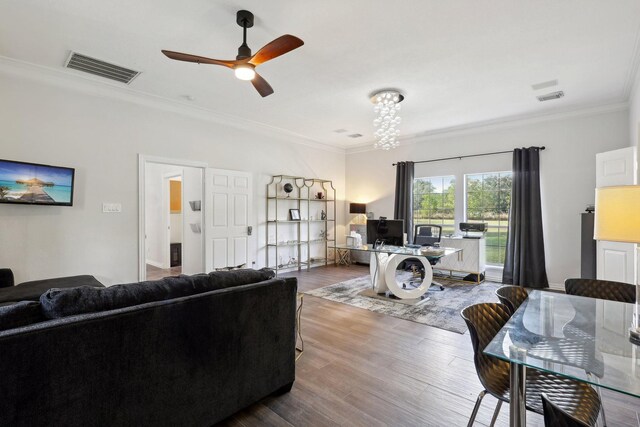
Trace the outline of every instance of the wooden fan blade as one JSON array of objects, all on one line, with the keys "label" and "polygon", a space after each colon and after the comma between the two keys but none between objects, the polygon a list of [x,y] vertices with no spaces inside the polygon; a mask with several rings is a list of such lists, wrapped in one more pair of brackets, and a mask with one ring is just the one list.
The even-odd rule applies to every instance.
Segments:
[{"label": "wooden fan blade", "polygon": [[256,73],[255,77],[251,81],[253,85],[262,97],[265,97],[275,92],[269,84],[263,77]]},{"label": "wooden fan blade", "polygon": [[165,50],[162,50],[162,53],[166,56],[171,59],[188,62],[208,64],[220,65],[232,68],[237,64],[247,62],[243,60],[239,61],[219,60],[210,58],[177,52]]},{"label": "wooden fan blade", "polygon": [[274,40],[263,47],[254,55],[251,58],[248,62],[256,66],[277,57],[287,53],[305,44],[302,40],[292,35],[286,34]]}]

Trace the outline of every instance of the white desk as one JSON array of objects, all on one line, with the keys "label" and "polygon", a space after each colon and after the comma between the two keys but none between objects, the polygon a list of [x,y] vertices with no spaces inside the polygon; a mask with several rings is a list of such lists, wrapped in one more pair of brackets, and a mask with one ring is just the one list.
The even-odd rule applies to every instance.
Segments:
[{"label": "white desk", "polygon": [[[336,245],[335,250],[349,249],[353,251],[370,253],[370,270],[372,287],[377,294],[383,294],[389,291],[398,298],[403,299],[416,299],[425,294],[431,285],[433,277],[433,272],[431,264],[461,251],[459,248],[436,248],[443,251],[437,254],[426,254],[422,252],[422,248],[418,249],[394,246],[383,246],[374,248],[374,245],[364,245],[357,247],[342,245]],[[410,289],[406,289],[396,280],[395,275],[396,269],[401,262],[410,258],[421,260],[425,270],[425,275],[419,286]]]}]

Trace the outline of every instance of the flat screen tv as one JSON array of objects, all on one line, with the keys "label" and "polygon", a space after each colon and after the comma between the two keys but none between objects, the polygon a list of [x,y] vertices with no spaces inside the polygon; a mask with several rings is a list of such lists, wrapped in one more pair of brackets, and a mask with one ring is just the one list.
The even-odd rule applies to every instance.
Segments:
[{"label": "flat screen tv", "polygon": [[378,241],[382,241],[385,245],[404,246],[404,220],[388,220],[383,218],[376,220],[367,220],[367,244],[374,244]]},{"label": "flat screen tv", "polygon": [[0,203],[60,206],[72,206],[73,202],[74,182],[75,169],[70,168],[6,160],[0,159]]}]

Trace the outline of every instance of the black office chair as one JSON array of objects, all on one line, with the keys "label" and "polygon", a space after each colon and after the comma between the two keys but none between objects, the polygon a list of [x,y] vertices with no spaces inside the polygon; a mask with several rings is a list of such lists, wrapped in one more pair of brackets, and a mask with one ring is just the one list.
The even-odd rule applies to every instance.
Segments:
[{"label": "black office chair", "polygon": [[621,302],[632,303],[636,303],[636,289],[635,285],[613,281],[600,280],[594,279],[571,278],[565,280],[565,290],[567,294]]},{"label": "black office chair", "polygon": [[544,423],[545,427],[592,427],[596,424],[588,424],[581,420],[573,416],[565,411],[549,399],[545,392],[541,394],[544,413]]},{"label": "black office chair", "polygon": [[[414,233],[413,244],[423,246],[433,246],[441,241],[442,227],[438,225],[426,224],[419,224],[414,226]],[[404,262],[404,270],[410,270],[415,272],[419,272],[421,281],[423,280],[425,275],[422,263],[413,259],[409,259]],[[435,265],[436,261],[429,260],[431,265]],[[445,289],[442,285],[438,285],[441,291]],[[409,284],[413,285],[415,283],[411,280]]]},{"label": "black office chair", "polygon": [[426,224],[419,224],[415,225],[414,234],[413,244],[424,246],[433,246],[441,241],[442,227],[438,225]]},{"label": "black office chair", "polygon": [[[482,353],[484,349],[509,319],[511,315],[509,308],[503,304],[497,303],[480,303],[462,309],[461,315],[467,324],[474,351],[474,362],[479,379],[484,388],[479,394],[471,415],[468,426],[472,426],[484,396],[488,393],[498,399],[491,425],[495,424],[502,402],[509,402],[510,374],[510,363]],[[545,393],[561,406],[568,413],[588,425],[594,425],[599,414],[601,403],[597,392],[588,384],[534,369],[526,369],[526,409],[543,415],[543,404],[540,394]]]}]

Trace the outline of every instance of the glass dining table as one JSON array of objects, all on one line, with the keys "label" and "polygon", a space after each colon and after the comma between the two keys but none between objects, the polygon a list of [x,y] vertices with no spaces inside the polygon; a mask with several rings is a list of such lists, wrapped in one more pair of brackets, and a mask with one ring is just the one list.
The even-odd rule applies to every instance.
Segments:
[{"label": "glass dining table", "polygon": [[484,353],[509,362],[511,370],[510,383],[510,426],[524,427],[526,423],[525,394],[526,369],[533,368],[573,379],[636,397],[640,397],[640,347],[630,342],[628,332],[633,320],[635,305],[626,303],[568,295],[561,293],[534,290],[484,350]]}]

